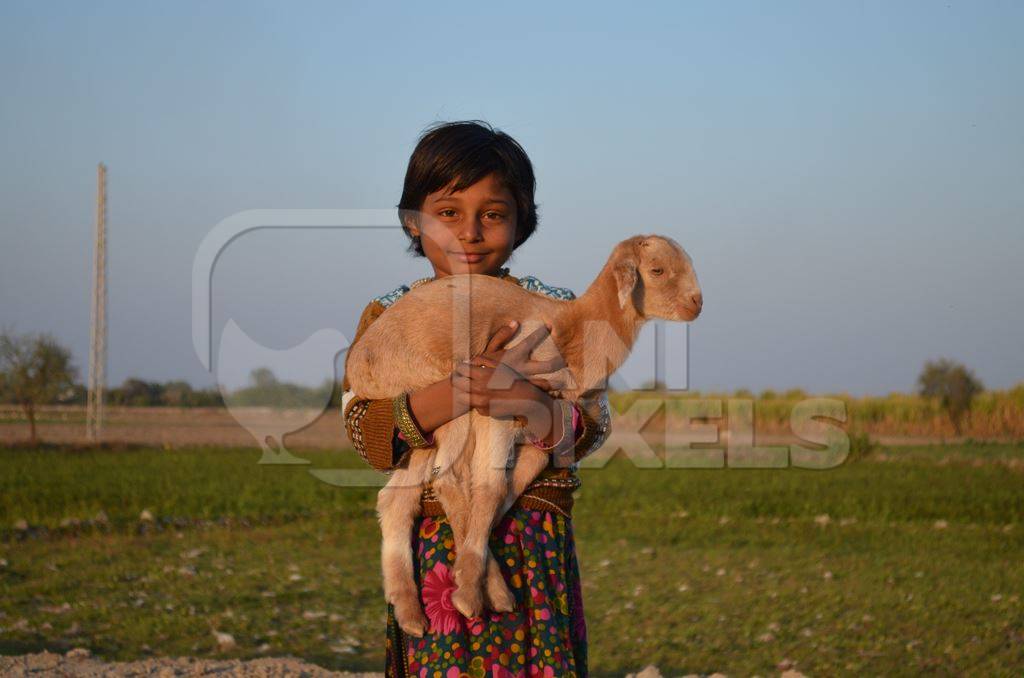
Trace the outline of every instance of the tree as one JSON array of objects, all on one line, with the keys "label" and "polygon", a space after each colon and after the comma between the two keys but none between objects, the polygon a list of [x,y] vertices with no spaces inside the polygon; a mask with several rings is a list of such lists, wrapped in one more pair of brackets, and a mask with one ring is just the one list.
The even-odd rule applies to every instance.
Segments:
[{"label": "tree", "polygon": [[163,387],[159,384],[136,378],[126,378],[119,390],[118,397],[121,404],[127,406],[146,407],[155,406],[161,404]]},{"label": "tree", "polygon": [[17,335],[5,330],[0,336],[0,390],[4,398],[21,405],[30,424],[30,439],[33,446],[38,444],[36,421],[36,406],[55,401],[63,394],[73,389],[77,371],[73,365],[70,351],[62,346],[49,334],[33,334]]},{"label": "tree", "polygon": [[175,407],[184,407],[192,404],[194,390],[188,382],[178,380],[168,382],[162,386],[162,404]]},{"label": "tree", "polygon": [[947,412],[957,435],[961,434],[963,417],[969,414],[973,398],[984,390],[982,383],[963,365],[947,359],[926,362],[918,379],[918,393],[925,397],[938,399],[941,407]]}]

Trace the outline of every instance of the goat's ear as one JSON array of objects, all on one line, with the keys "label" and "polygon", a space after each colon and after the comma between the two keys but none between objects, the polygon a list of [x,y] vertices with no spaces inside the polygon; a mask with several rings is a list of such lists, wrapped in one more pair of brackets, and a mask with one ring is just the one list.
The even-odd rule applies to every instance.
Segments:
[{"label": "goat's ear", "polygon": [[614,269],[614,274],[617,286],[619,303],[621,308],[625,309],[630,301],[638,281],[637,262],[634,260],[626,260],[617,263]]},{"label": "goat's ear", "polygon": [[635,236],[619,244],[616,249],[614,266],[613,271],[616,282],[620,307],[625,310],[639,282],[640,246],[645,241],[645,236]]}]

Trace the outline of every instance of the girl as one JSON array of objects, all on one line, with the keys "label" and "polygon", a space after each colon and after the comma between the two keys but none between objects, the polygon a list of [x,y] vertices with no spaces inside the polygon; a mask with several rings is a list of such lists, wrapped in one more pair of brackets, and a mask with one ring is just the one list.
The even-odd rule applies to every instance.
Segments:
[{"label": "girl", "polygon": [[[450,526],[429,486],[423,490],[421,515],[412,536],[416,580],[430,629],[420,638],[403,632],[395,619],[393,605],[387,604],[386,677],[397,678],[408,676],[587,676],[587,641],[571,518],[572,492],[579,487],[578,461],[601,446],[610,431],[607,398],[601,393],[570,404],[549,396],[550,386],[534,376],[552,371],[553,365],[530,360],[529,351],[547,336],[544,328],[532,334],[515,348],[504,350],[517,328],[511,325],[494,333],[483,353],[458,366],[449,378],[393,399],[367,400],[351,392],[345,379],[342,410],[348,435],[357,452],[374,468],[386,473],[403,463],[413,448],[431,446],[433,430],[470,409],[495,417],[516,417],[525,425],[531,444],[554,453],[569,452],[573,461],[569,466],[552,461],[494,527],[489,544],[516,602],[512,612],[485,611],[480,617],[464,618],[452,605],[454,546]],[[410,251],[429,260],[435,274],[372,300],[362,313],[353,344],[378,316],[413,286],[459,272],[490,275],[555,298],[573,299],[571,290],[547,286],[532,276],[514,278],[503,265],[536,228],[535,179],[530,159],[514,139],[480,121],[435,124],[420,139],[409,161],[399,210],[403,228],[411,240]],[[512,388],[492,389],[487,386],[496,369],[505,371]]]}]

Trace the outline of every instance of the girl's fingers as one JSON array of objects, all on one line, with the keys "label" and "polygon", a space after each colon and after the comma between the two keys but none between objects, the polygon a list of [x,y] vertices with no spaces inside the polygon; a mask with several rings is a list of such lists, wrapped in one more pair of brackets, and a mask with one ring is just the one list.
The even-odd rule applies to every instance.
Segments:
[{"label": "girl's fingers", "polygon": [[468,376],[457,373],[452,376],[451,381],[453,389],[458,393],[466,394],[470,392],[472,385],[472,383]]},{"label": "girl's fingers", "polygon": [[546,379],[536,378],[530,378],[528,381],[535,386],[545,391],[549,392],[555,389],[551,381]]},{"label": "girl's fingers", "polygon": [[558,355],[557,357],[546,360],[537,360],[529,361],[522,366],[522,373],[526,375],[544,374],[558,371],[566,366],[565,359]]},{"label": "girl's fingers", "polygon": [[490,393],[491,389],[489,384],[495,373],[494,369],[470,365],[465,363],[460,363],[456,367],[452,380],[455,388],[470,394],[485,394]]},{"label": "girl's fingers", "polygon": [[471,395],[475,395],[490,394],[494,389],[489,386],[489,382],[492,376],[494,371],[484,368],[475,368],[467,367],[465,373],[458,373],[452,376],[453,389]]},{"label": "girl's fingers", "polygon": [[491,357],[480,355],[476,355],[468,361],[461,361],[456,364],[455,371],[468,376],[472,376],[474,370],[489,369],[492,373],[498,368],[501,363]]},{"label": "girl's fingers", "polygon": [[455,372],[457,376],[463,377],[472,382],[485,382],[493,376],[495,370],[490,367],[483,367],[477,364],[472,364],[465,362],[461,362],[456,365]]},{"label": "girl's fingers", "polygon": [[485,349],[486,353],[496,352],[504,348],[505,344],[515,335],[518,329],[518,325],[517,321],[512,321],[497,330],[490,338]]},{"label": "girl's fingers", "polygon": [[536,377],[529,378],[529,382],[547,392],[565,390],[567,384],[566,380],[560,378],[548,379]]},{"label": "girl's fingers", "polygon": [[[503,391],[512,387],[518,376],[516,372],[510,369],[502,367],[497,363],[491,360],[486,360],[489,366],[465,363],[458,363],[455,370],[456,374],[469,380],[470,384],[469,390],[481,393],[491,391]],[[473,360],[479,360],[479,356]]]}]

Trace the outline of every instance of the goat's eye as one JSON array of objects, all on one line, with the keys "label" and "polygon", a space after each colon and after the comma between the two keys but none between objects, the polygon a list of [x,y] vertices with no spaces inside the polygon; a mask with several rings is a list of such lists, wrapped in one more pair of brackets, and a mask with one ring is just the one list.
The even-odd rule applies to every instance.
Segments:
[{"label": "goat's eye", "polygon": [[659,276],[663,274],[663,272],[664,272],[662,268],[652,268],[651,270],[650,268],[650,273],[655,276]]}]

